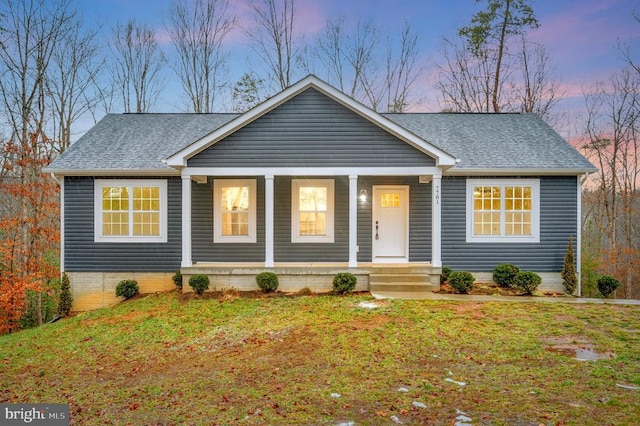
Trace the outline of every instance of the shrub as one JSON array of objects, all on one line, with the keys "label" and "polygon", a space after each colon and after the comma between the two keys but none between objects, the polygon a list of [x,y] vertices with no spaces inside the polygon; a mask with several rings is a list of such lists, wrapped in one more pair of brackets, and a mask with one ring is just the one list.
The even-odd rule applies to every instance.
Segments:
[{"label": "shrub", "polygon": [[520,271],[516,276],[514,280],[514,286],[522,290],[527,294],[533,294],[533,293],[541,283],[542,279],[539,275],[533,272],[529,271]]},{"label": "shrub", "polygon": [[182,290],[182,286],[183,284],[182,279],[182,275],[180,271],[178,270],[172,277],[172,279],[174,283],[179,290]]},{"label": "shrub", "polygon": [[133,298],[139,294],[139,290],[137,281],[133,280],[122,280],[117,284],[116,289],[116,296],[123,297],[127,300]]},{"label": "shrub", "polygon": [[603,275],[598,277],[597,282],[597,286],[600,293],[606,298],[612,293],[620,286],[620,282],[615,278],[611,276],[607,275]]},{"label": "shrub", "polygon": [[563,285],[565,289],[568,294],[573,294],[577,287],[577,275],[575,262],[575,258],[573,248],[573,237],[570,237],[566,253],[564,257],[564,261],[563,266],[561,273],[563,280]]},{"label": "shrub", "polygon": [[204,293],[209,287],[210,281],[208,276],[204,274],[195,274],[190,277],[188,283],[196,293],[200,295]]},{"label": "shrub", "polygon": [[514,280],[516,276],[521,270],[515,265],[511,264],[500,264],[494,268],[493,273],[493,281],[502,287],[510,287],[514,285]]},{"label": "shrub", "polygon": [[473,286],[475,279],[471,273],[466,271],[454,271],[449,276],[449,285],[459,293],[465,294],[469,292]]},{"label": "shrub", "polygon": [[341,294],[350,293],[354,290],[357,283],[357,277],[350,273],[346,272],[347,273],[339,273],[334,276],[333,281],[333,290]]},{"label": "shrub", "polygon": [[300,289],[296,294],[300,296],[308,296],[313,295],[313,292],[307,287],[303,287],[305,288]]},{"label": "shrub", "polygon": [[447,283],[449,279],[450,274],[453,272],[451,268],[444,266],[446,267],[442,267],[442,271],[440,277],[440,283],[441,285]]},{"label": "shrub", "polygon": [[59,315],[65,317],[69,315],[72,306],[73,298],[70,288],[70,281],[68,275],[65,273],[63,273],[61,281],[60,294],[58,307],[58,311]]},{"label": "shrub", "polygon": [[275,291],[278,287],[279,284],[277,275],[272,272],[262,272],[256,276],[256,281],[258,286],[262,291],[266,293]]}]

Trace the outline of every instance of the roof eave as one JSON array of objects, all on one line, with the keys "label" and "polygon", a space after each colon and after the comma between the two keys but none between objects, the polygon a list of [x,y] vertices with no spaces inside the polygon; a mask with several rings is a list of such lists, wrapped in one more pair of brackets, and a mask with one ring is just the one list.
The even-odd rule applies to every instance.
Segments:
[{"label": "roof eave", "polygon": [[68,169],[44,168],[43,172],[49,173],[56,176],[180,176],[180,171],[172,168],[152,169]]},{"label": "roof eave", "polygon": [[539,175],[552,176],[578,176],[599,171],[594,168],[452,168],[444,172],[444,176],[535,176]]}]

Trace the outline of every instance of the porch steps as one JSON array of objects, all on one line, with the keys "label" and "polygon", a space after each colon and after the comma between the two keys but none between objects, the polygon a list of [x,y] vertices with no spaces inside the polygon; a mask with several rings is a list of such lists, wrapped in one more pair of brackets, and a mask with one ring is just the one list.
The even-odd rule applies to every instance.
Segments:
[{"label": "porch steps", "polygon": [[392,294],[396,295],[401,294],[406,296],[406,298],[412,298],[419,297],[419,293],[430,292],[437,290],[431,283],[431,277],[427,274],[405,274],[401,273],[391,274],[381,274],[378,273],[369,275],[369,291],[373,294]]}]

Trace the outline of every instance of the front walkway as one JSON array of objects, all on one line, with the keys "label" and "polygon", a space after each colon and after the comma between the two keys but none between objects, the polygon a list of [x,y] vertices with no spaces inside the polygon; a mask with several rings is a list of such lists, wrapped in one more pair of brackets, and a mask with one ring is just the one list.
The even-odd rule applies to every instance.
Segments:
[{"label": "front walkway", "polygon": [[377,292],[371,294],[377,299],[392,299],[396,298],[407,299],[434,300],[457,301],[497,302],[539,302],[560,303],[583,304],[587,303],[600,304],[631,305],[640,306],[640,300],[634,299],[612,299],[590,298],[562,297],[515,296],[472,295],[462,294],[436,293],[425,291],[415,295],[417,297],[408,297],[406,292],[401,293],[389,292]]}]

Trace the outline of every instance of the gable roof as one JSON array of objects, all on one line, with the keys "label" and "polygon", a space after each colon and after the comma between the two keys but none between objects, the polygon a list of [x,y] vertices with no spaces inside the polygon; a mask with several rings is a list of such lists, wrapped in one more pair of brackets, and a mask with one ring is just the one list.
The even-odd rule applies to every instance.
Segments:
[{"label": "gable roof", "polygon": [[546,173],[579,174],[596,171],[592,164],[581,155],[535,114],[496,114],[416,113],[378,114],[314,76],[309,76],[244,114],[204,114],[184,113],[162,114],[108,114],[44,170],[59,175],[180,175],[179,168],[186,166],[186,160],[306,90],[312,87],[414,147],[436,159],[438,165],[448,168],[445,174],[523,174]]},{"label": "gable roof", "polygon": [[437,166],[454,166],[457,160],[447,152],[410,132],[405,128],[351,98],[313,75],[309,75],[271,98],[227,123],[209,134],[167,158],[167,164],[176,167],[186,167],[188,159],[220,140],[257,119],[285,102],[310,88],[315,89],[404,141],[415,148],[434,158]]}]

